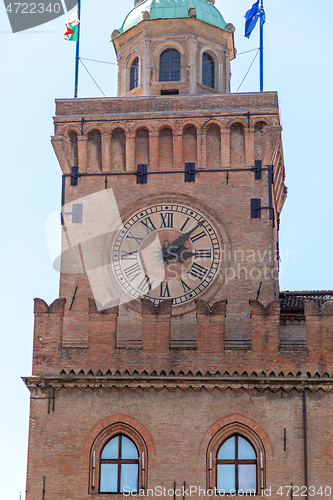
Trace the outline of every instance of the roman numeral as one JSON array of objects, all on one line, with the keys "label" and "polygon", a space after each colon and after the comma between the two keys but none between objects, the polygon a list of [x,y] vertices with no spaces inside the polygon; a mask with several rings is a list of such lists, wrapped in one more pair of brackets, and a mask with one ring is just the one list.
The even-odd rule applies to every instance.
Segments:
[{"label": "roman numeral", "polygon": [[195,235],[190,238],[192,242],[195,242],[200,239],[204,237],[205,235],[206,237],[206,233],[203,231],[201,231],[201,232]]},{"label": "roman numeral", "polygon": [[192,289],[180,278],[180,281],[184,291],[184,293],[186,293]]},{"label": "roman numeral", "polygon": [[191,218],[187,217],[183,225],[180,229],[180,231],[183,231],[185,227],[190,219]]},{"label": "roman numeral", "polygon": [[145,218],[147,219],[141,221],[142,224],[146,227],[147,233],[148,234],[149,234],[153,231],[157,229],[156,228],[153,223],[150,217]]},{"label": "roman numeral", "polygon": [[142,240],[142,238],[140,238],[134,235],[133,234],[130,230],[128,234],[126,237],[126,238],[130,239],[134,239],[139,245]]},{"label": "roman numeral", "polygon": [[137,258],[137,250],[131,252],[127,252],[124,250],[122,250],[121,257],[122,260],[136,260]]},{"label": "roman numeral", "polygon": [[211,258],[211,250],[195,250],[195,258],[200,258],[204,259],[207,258]]},{"label": "roman numeral", "polygon": [[139,285],[138,288],[141,292],[145,294],[149,294],[152,286],[148,275],[145,275],[143,279]]},{"label": "roman numeral", "polygon": [[188,273],[189,274],[196,278],[201,279],[204,277],[208,270],[208,269],[194,262]]},{"label": "roman numeral", "polygon": [[170,297],[169,284],[167,283],[162,282],[160,285],[160,297]]},{"label": "roman numeral", "polygon": [[132,281],[138,276],[141,274],[141,269],[137,261],[136,263],[130,266],[126,269],[124,270],[125,274],[130,281]]},{"label": "roman numeral", "polygon": [[173,218],[174,214],[172,213],[168,213],[162,214],[161,212],[160,216],[161,215],[162,222],[160,228],[165,227],[173,227]]}]

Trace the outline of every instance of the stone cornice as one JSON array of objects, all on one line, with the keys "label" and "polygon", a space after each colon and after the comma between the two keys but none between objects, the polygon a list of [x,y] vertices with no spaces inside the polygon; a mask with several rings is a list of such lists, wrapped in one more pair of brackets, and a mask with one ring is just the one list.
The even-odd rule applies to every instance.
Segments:
[{"label": "stone cornice", "polygon": [[102,376],[80,377],[66,376],[62,377],[42,376],[31,376],[22,378],[28,388],[31,391],[36,388],[43,389],[65,390],[77,389],[81,390],[86,389],[103,389],[107,390],[114,389],[147,390],[151,389],[158,390],[162,389],[173,390],[206,390],[210,391],[216,389],[223,391],[230,390],[238,391],[240,390],[251,391],[256,390],[262,392],[268,390],[274,392],[281,390],[288,392],[295,390],[300,392],[306,389],[312,392],[322,391],[329,392],[333,390],[333,378],[313,378],[289,377],[285,378],[271,377],[228,377],[218,376],[206,377],[186,376],[182,377],[158,376],[114,376],[106,377]]}]

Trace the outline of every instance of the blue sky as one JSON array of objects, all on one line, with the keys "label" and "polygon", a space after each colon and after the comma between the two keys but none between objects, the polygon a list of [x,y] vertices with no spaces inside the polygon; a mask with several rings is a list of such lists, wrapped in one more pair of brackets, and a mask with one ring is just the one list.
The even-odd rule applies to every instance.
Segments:
[{"label": "blue sky", "polygon": [[[50,143],[55,98],[73,97],[73,81],[75,44],[63,40],[65,16],[33,30],[12,35],[3,3],[0,7],[1,79],[1,155],[2,219],[3,235],[0,253],[2,261],[0,365],[2,410],[0,414],[1,449],[0,460],[1,498],[8,500],[24,499],[29,408],[29,394],[20,378],[31,373],[33,318],[33,297],[40,297],[50,303],[58,296],[58,274],[52,269],[48,254],[44,228],[45,220],[60,204],[61,173]],[[331,259],[331,247],[333,240],[331,207],[333,172],[331,144],[332,83],[333,79],[331,22],[333,7],[332,0],[322,0],[316,3],[309,0],[265,0],[267,19],[265,27],[265,90],[278,90],[281,111],[288,197],[281,219],[280,245],[282,258],[281,290],[333,289],[333,275]],[[132,7],[133,0],[110,1],[82,0],[82,57],[115,63],[115,55],[110,39],[111,32],[120,26],[125,15]],[[248,41],[243,35],[244,13],[252,6],[252,0],[217,0],[216,4],[226,20],[236,25],[235,42],[239,53],[258,47],[258,27]],[[100,64],[84,61],[107,97],[116,95],[116,64]],[[232,92],[238,88],[254,56],[253,52],[238,56],[232,64]],[[81,66],[79,97],[101,97],[101,93]],[[258,91],[259,83],[257,60],[240,91]],[[295,258],[285,262],[286,252],[294,251]]]}]

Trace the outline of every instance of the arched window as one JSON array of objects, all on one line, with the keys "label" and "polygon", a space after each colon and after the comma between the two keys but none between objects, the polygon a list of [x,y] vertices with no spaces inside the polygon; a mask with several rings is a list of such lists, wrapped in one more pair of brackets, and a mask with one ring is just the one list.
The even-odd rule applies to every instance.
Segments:
[{"label": "arched window", "polygon": [[138,491],[139,487],[139,457],[138,450],[133,441],[124,435],[120,434],[112,438],[104,447],[102,451],[100,463],[100,493],[122,493],[132,491]]},{"label": "arched window", "polygon": [[212,56],[206,52],[204,52],[202,56],[202,84],[207,86],[211,88],[215,88],[215,65],[214,60]]},{"label": "arched window", "polygon": [[218,491],[222,490],[226,493],[238,493],[241,489],[243,493],[250,489],[252,492],[257,493],[257,458],[255,450],[248,440],[237,434],[227,439],[218,450],[216,460],[216,486]]},{"label": "arched window", "polygon": [[159,81],[180,81],[180,54],[177,50],[169,48],[163,51],[160,57],[160,62]]},{"label": "arched window", "polygon": [[133,61],[130,68],[130,90],[132,90],[137,87],[139,86],[139,59],[137,56]]}]

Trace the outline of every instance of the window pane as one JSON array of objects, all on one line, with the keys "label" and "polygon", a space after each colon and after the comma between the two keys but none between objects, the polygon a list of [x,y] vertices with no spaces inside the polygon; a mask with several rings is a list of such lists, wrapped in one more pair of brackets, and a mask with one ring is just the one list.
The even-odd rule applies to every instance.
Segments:
[{"label": "window pane", "polygon": [[254,464],[251,464],[247,465],[239,465],[238,473],[239,475],[238,479],[239,483],[239,489],[241,489],[245,491],[248,490],[252,490],[256,491],[256,465]]},{"label": "window pane", "polygon": [[126,488],[125,492],[129,492],[127,491],[132,490],[138,491],[138,465],[136,464],[124,464],[122,465],[121,466],[121,482],[120,491],[123,492],[125,487],[127,487]]},{"label": "window pane", "polygon": [[119,448],[119,436],[117,436],[109,441],[104,448],[101,457],[103,459],[116,459],[118,458]]},{"label": "window pane", "polygon": [[124,459],[138,459],[138,452],[136,447],[132,441],[126,437],[122,435],[122,445],[121,458]]},{"label": "window pane", "polygon": [[235,436],[234,436],[225,441],[225,442],[221,447],[218,453],[217,459],[235,459]]},{"label": "window pane", "polygon": [[101,493],[105,492],[108,493],[113,493],[117,492],[117,484],[118,468],[118,464],[101,464],[100,490]]},{"label": "window pane", "polygon": [[233,490],[235,490],[235,465],[229,464],[218,464],[217,469],[217,490],[224,490],[225,493],[229,493]]},{"label": "window pane", "polygon": [[254,450],[252,446],[248,441],[243,438],[239,436],[238,439],[238,458],[241,459],[256,459],[255,451]]}]

